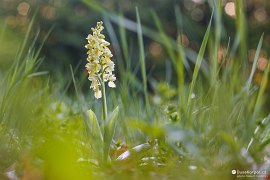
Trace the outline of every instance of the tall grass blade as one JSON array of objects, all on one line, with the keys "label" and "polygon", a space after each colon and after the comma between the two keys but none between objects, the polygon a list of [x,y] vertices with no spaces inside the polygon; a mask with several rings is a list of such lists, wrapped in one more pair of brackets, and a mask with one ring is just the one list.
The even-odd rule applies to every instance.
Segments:
[{"label": "tall grass blade", "polygon": [[188,99],[187,105],[190,106],[192,93],[193,93],[195,85],[197,80],[198,74],[200,69],[204,54],[209,37],[211,27],[212,19],[213,15],[212,15],[208,26],[202,42],[202,44],[199,51],[196,62],[195,68],[193,74],[192,79],[189,90]]},{"label": "tall grass blade", "polygon": [[250,75],[246,85],[246,90],[248,94],[251,86],[252,81],[257,65],[259,57],[261,50],[263,39],[264,34],[262,34],[259,41],[256,51],[255,56],[254,58],[252,67]]},{"label": "tall grass blade", "polygon": [[[177,59],[177,68],[178,82],[178,86],[179,102],[180,106],[185,113],[186,110],[185,101],[184,84],[185,73],[184,70],[184,66],[188,67],[188,71],[189,70],[189,66],[185,63],[186,61],[184,49],[183,50],[182,44],[178,44]],[[181,27],[183,26],[182,23],[182,18],[181,20],[182,15],[180,11],[180,7],[175,7],[175,12],[177,28],[177,33],[180,37],[183,32],[182,33]],[[182,38],[181,41],[180,43],[182,43]]]},{"label": "tall grass blade", "polygon": [[139,59],[141,68],[141,72],[143,81],[143,86],[144,96],[146,104],[147,110],[149,110],[149,102],[147,90],[147,79],[145,63],[145,57],[144,48],[143,39],[141,23],[140,18],[139,12],[137,7],[136,8],[137,29],[138,37],[139,53]]},{"label": "tall grass blade", "polygon": [[270,64],[269,61],[264,72],[260,86],[260,87],[256,101],[253,113],[252,120],[256,120],[255,119],[259,113],[261,109],[264,102],[264,94],[266,90],[268,82],[269,72]]},{"label": "tall grass blade", "polygon": [[245,1],[241,0],[237,0],[236,2],[235,0],[236,8],[236,23],[237,35],[237,39],[239,44],[240,58],[243,62],[241,63],[244,65],[244,69],[246,67],[247,63],[246,58],[247,60],[247,39],[246,24],[245,7]]},{"label": "tall grass blade", "polygon": [[123,18],[123,14],[120,14],[119,23],[120,21],[119,30],[120,38],[121,42],[121,46],[123,53],[126,65],[126,68],[127,70],[130,69],[129,53],[128,46],[128,42],[127,37],[126,30],[124,26]]},{"label": "tall grass blade", "polygon": [[216,80],[218,73],[218,53],[220,46],[221,35],[222,29],[222,1],[215,1],[214,6],[214,11],[215,29],[214,52],[210,52],[213,53],[213,57],[210,59],[212,60],[211,67],[212,67],[211,74],[211,84],[213,85],[216,81]]}]

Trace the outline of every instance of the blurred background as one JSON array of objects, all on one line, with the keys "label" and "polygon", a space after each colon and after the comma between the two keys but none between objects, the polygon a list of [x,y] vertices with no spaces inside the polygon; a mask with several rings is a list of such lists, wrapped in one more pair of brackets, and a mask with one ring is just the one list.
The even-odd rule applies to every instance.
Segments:
[{"label": "blurred background", "polygon": [[[240,149],[248,144],[255,127],[255,120],[266,117],[269,112],[269,82],[265,93],[263,85],[257,99],[256,88],[250,94],[242,90],[246,85],[260,37],[264,33],[262,49],[259,54],[254,80],[260,85],[268,63],[270,48],[270,0],[104,0],[0,0],[0,78],[4,82],[0,86],[0,109],[0,122],[8,122],[7,128],[0,126],[0,158],[0,176],[17,161],[19,155],[29,151],[38,151],[41,155],[33,155],[45,160],[49,170],[54,169],[53,173],[62,172],[64,177],[54,179],[72,179],[69,172],[77,171],[73,162],[78,155],[92,156],[88,149],[94,141],[84,140],[84,114],[90,107],[101,118],[101,102],[94,99],[84,67],[86,63],[86,38],[98,21],[104,21],[106,40],[111,42],[110,49],[114,55],[113,60],[116,66],[117,86],[116,90],[110,90],[108,101],[110,111],[119,104],[125,110],[121,111],[119,138],[123,135],[128,143],[133,144],[145,142],[149,136],[155,138],[163,126],[169,121],[173,123],[180,121],[177,108],[179,104],[179,109],[184,128],[166,128],[164,138],[170,136],[177,142],[183,140],[175,138],[175,132],[187,134],[184,147],[190,147],[190,139],[194,139],[196,144],[203,149],[202,154],[207,154],[206,160],[200,160],[199,164],[215,166],[218,170],[232,159],[232,167],[242,167],[235,164],[250,162],[250,156],[244,155],[244,161]],[[190,92],[191,105],[186,109],[186,101],[175,103],[178,92],[181,101],[185,99],[185,86],[192,77],[192,73],[201,44],[212,15],[216,2],[222,2],[220,15],[214,14],[210,34],[200,72],[207,72],[209,76],[198,76],[198,85],[195,93]],[[258,160],[258,164],[268,161],[270,156],[264,156],[264,148],[270,143],[269,119],[266,126],[260,122],[256,128],[261,127],[263,133],[258,133],[259,140],[251,151]],[[211,81],[200,81],[213,76],[211,62],[226,63],[227,59],[233,61],[233,68],[229,68],[222,83],[216,83],[218,93],[211,93]],[[179,44],[183,45],[187,61],[184,61],[185,68],[185,79],[177,82],[182,70],[174,67],[174,61],[182,58],[176,52]],[[43,46],[39,55],[43,58],[43,62],[36,72],[37,59],[29,46],[38,50],[39,45]],[[137,19],[142,20],[143,46],[138,42]],[[19,144],[10,126],[29,136],[24,139],[18,134]],[[129,129],[134,116],[143,124],[133,125],[134,132]],[[140,54],[145,55],[146,74],[140,59]],[[164,172],[181,173],[178,166],[170,172],[167,167]],[[27,168],[32,155],[23,157]],[[8,129],[7,138],[1,134],[1,129]],[[33,25],[29,37],[25,37],[32,21]],[[143,100],[143,94],[151,100],[150,104]],[[154,114],[153,122],[149,116],[148,111]],[[220,43],[215,41],[217,37],[220,31]],[[26,148],[18,148],[20,144],[27,144]],[[168,157],[175,157],[168,149]],[[200,110],[189,114],[198,106]],[[7,78],[2,78],[10,68]],[[136,18],[136,6],[140,17]],[[159,154],[163,155],[163,144],[162,146]],[[153,105],[152,110],[148,110],[148,105]],[[151,121],[150,126],[142,123]],[[264,104],[264,112],[259,108]],[[267,72],[264,78],[267,85]],[[45,81],[39,81],[45,75]],[[75,155],[75,149],[81,150]],[[7,142],[14,143],[9,147]],[[192,123],[192,131],[188,131]],[[190,151],[192,156],[197,153]],[[48,140],[43,145],[43,139]],[[127,166],[128,171],[133,166]],[[109,176],[115,174],[110,171]],[[139,51],[144,49],[144,54]],[[81,142],[87,142],[86,146]],[[187,110],[188,116],[184,115]],[[23,62],[14,61],[17,59]],[[24,51],[19,48],[24,47]]]},{"label": "blurred background", "polygon": [[[47,33],[52,29],[50,36],[45,42],[41,55],[45,57],[41,69],[47,70],[52,74],[69,71],[69,65],[83,67],[85,63],[86,55],[86,50],[83,48],[86,43],[85,37],[90,33],[90,28],[94,26],[96,22],[102,20],[112,14],[116,15],[120,15],[131,21],[136,22],[136,16],[135,7],[138,7],[140,13],[142,24],[146,27],[158,31],[153,21],[152,11],[156,11],[165,31],[172,39],[181,41],[185,46],[197,52],[200,46],[207,25],[210,19],[212,11],[213,1],[209,0],[121,0],[101,0],[97,1],[93,0],[83,2],[78,0],[0,0],[0,34],[1,41],[0,48],[0,70],[5,70],[11,63],[14,58],[31,19],[35,14],[34,29],[31,37],[34,38],[39,31],[38,43],[41,44]],[[253,56],[259,39],[262,33],[265,32],[263,48],[260,56],[258,69],[264,70],[270,47],[270,2],[266,0],[245,0],[247,28],[247,45],[251,56]],[[161,77],[164,70],[163,66],[167,60],[167,56],[161,44],[149,37],[145,37],[144,42],[145,43],[147,71],[155,77]],[[222,12],[223,20],[222,42],[225,48],[229,39],[234,40],[236,26],[235,19],[236,14],[235,9],[235,1],[229,0],[223,0]],[[108,23],[105,23],[105,34],[110,42],[115,42],[119,37],[119,21],[106,18]],[[131,48],[136,47],[137,40],[136,33],[132,32],[132,28],[129,24],[125,24],[126,29],[127,28],[129,51],[136,51],[131,53],[130,58],[133,62],[131,65],[135,66],[138,58],[136,56],[138,48]],[[181,34],[177,33],[175,11],[176,7],[180,10],[182,19]],[[116,55],[117,51],[117,46],[113,46],[112,50]],[[121,53],[113,59],[118,62],[118,57],[124,56]],[[222,55],[224,48],[221,47],[220,54]]]}]

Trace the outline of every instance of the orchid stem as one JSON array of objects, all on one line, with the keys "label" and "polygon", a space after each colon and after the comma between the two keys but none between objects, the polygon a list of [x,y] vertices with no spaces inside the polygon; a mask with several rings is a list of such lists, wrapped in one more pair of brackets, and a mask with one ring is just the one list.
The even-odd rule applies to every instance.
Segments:
[{"label": "orchid stem", "polygon": [[105,85],[103,81],[101,83],[102,99],[102,107],[103,115],[104,123],[106,121],[107,117],[107,107],[106,98],[106,94]]}]

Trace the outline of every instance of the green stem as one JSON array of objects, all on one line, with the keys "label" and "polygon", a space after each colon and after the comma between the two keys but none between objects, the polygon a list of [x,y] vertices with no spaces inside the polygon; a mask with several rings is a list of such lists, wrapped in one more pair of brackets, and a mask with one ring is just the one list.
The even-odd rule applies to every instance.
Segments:
[{"label": "green stem", "polygon": [[103,79],[101,83],[102,98],[102,105],[103,115],[104,123],[107,117],[107,107],[106,98],[105,85]]},{"label": "green stem", "polygon": [[[104,124],[103,125],[104,129],[103,134],[103,139],[105,143],[107,138],[106,136],[107,132],[106,134],[106,127],[107,111],[106,94],[105,85],[103,77],[104,70],[102,74],[100,75],[102,76],[98,76],[101,87],[102,99],[102,105],[103,121]],[[108,160],[108,156],[106,150],[106,146],[107,145],[103,144],[104,145],[103,150],[103,160],[106,161]]]},{"label": "green stem", "polygon": [[[102,98],[102,104],[104,125],[104,129],[103,133],[104,143],[107,143],[106,142],[107,137],[106,137],[108,132],[105,131],[107,131],[106,127],[107,111],[106,95],[105,88],[105,84],[103,80],[102,78],[101,84]],[[103,159],[105,162],[109,160],[107,159],[111,158],[108,156],[108,152],[105,144],[104,144],[103,151]]]}]

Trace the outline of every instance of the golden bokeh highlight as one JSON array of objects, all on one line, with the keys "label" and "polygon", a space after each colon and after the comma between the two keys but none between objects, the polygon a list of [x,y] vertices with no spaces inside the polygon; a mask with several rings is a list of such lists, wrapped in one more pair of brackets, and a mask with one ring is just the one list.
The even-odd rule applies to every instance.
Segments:
[{"label": "golden bokeh highlight", "polygon": [[266,69],[268,62],[268,60],[264,57],[260,57],[258,60],[257,68],[262,71],[264,71]]},{"label": "golden bokeh highlight", "polygon": [[[267,53],[263,50],[261,50],[258,60],[257,67],[258,70],[263,71],[267,68],[268,61],[267,57]],[[256,51],[255,49],[250,49],[248,55],[249,53],[249,61],[253,63],[255,57]]]},{"label": "golden bokeh highlight", "polygon": [[156,42],[152,42],[149,46],[149,50],[152,56],[156,57],[160,57],[162,53],[162,48],[160,44]]}]

